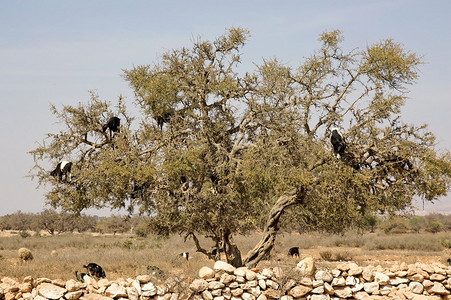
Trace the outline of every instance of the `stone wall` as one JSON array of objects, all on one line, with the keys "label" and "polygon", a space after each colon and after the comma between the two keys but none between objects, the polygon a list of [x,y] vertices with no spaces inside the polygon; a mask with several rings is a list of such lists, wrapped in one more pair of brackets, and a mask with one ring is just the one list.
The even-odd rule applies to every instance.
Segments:
[{"label": "stone wall", "polygon": [[102,279],[97,281],[87,276],[84,283],[73,280],[66,281],[27,277],[20,283],[8,277],[1,278],[0,287],[0,299],[10,300],[17,299],[66,299],[70,300],[83,299],[129,299],[133,300],[144,299],[172,300],[185,299],[208,300],[240,299],[251,300],[281,299],[285,300],[300,299],[451,299],[451,268],[442,264],[427,265],[419,263],[410,265],[405,264],[395,265],[388,269],[377,266],[362,267],[350,262],[340,264],[329,270],[316,270],[305,266],[306,260],[302,260],[294,269],[284,271],[280,268],[266,268],[262,270],[243,268],[236,268],[226,263],[219,261],[215,263],[213,268],[203,267],[199,272],[199,278],[189,282],[171,278],[163,282],[158,281],[150,275],[142,275],[135,278],[112,280]]}]

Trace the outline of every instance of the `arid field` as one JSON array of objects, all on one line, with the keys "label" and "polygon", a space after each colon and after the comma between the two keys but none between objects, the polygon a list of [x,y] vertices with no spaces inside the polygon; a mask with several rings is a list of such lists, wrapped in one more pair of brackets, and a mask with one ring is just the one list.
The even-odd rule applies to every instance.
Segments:
[{"label": "arid field", "polygon": [[[166,239],[153,237],[141,238],[131,235],[123,234],[119,235],[79,234],[70,233],[51,236],[45,235],[23,237],[16,231],[2,231],[0,237],[0,277],[7,276],[19,279],[29,275],[35,278],[43,277],[66,280],[75,278],[75,271],[85,272],[83,265],[94,261],[103,267],[108,279],[126,278],[148,273],[147,266],[156,266],[164,272],[164,276],[176,275],[180,277],[195,278],[200,268],[204,266],[213,266],[214,262],[200,253],[196,253],[194,243],[190,240],[184,242],[181,236],[172,236]],[[307,256],[313,256],[319,266],[327,267],[342,261],[353,261],[363,266],[370,265],[388,266],[402,262],[410,264],[417,262],[431,263],[436,262],[446,263],[451,254],[448,243],[451,239],[451,233],[443,232],[435,234],[427,233],[389,234],[379,233],[367,233],[363,234],[349,233],[342,235],[310,234],[280,234],[269,260],[261,261],[257,267],[276,266],[289,270],[293,268],[299,260]],[[260,236],[258,232],[250,235],[237,237],[236,241],[244,256],[257,242]],[[17,250],[22,247],[31,249],[34,259],[26,262],[19,261]],[[289,257],[287,253],[288,249],[294,246],[300,247],[300,259]],[[184,250],[191,253],[188,261],[177,255]],[[203,241],[209,248],[212,244],[204,239]]]}]

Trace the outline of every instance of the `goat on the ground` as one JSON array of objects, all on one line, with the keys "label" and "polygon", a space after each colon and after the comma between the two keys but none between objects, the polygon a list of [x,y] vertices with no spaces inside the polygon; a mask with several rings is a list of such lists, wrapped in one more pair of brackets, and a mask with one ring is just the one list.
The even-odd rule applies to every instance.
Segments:
[{"label": "goat on the ground", "polygon": [[300,256],[299,251],[299,247],[293,247],[289,249],[288,254],[289,256],[293,257],[297,256],[298,257]]},{"label": "goat on the ground", "polygon": [[99,278],[105,278],[106,276],[104,271],[102,267],[99,265],[95,263],[89,263],[89,264],[82,266],[85,267],[87,270],[89,275]]}]

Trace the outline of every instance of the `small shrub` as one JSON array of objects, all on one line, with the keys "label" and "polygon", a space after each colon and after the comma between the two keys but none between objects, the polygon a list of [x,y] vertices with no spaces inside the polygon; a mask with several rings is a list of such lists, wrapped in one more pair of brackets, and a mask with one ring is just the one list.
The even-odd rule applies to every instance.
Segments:
[{"label": "small shrub", "polygon": [[319,253],[321,254],[320,255],[323,260],[327,261],[331,261],[332,257],[332,252],[330,251],[323,251]]},{"label": "small shrub", "polygon": [[23,260],[24,261],[32,260],[33,258],[32,252],[29,249],[25,248],[20,248],[18,251],[18,255],[19,259]]},{"label": "small shrub", "polygon": [[346,251],[344,252],[340,252],[336,254],[336,260],[339,261],[349,261],[353,259],[353,255]]},{"label": "small shrub", "polygon": [[447,249],[451,248],[451,241],[447,239],[441,239],[440,242],[440,244],[446,248],[449,248]]},{"label": "small shrub", "polygon": [[23,238],[27,238],[31,236],[27,231],[23,230],[21,231],[20,231],[19,235]]}]

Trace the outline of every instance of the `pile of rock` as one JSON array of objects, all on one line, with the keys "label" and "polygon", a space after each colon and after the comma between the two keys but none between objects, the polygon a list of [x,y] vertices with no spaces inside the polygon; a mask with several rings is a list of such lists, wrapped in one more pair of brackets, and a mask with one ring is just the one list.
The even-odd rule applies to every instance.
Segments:
[{"label": "pile of rock", "polygon": [[163,282],[157,282],[155,278],[149,275],[140,275],[135,278],[112,280],[102,279],[97,281],[86,275],[84,283],[73,280],[66,281],[43,278],[35,279],[27,277],[20,283],[9,277],[2,278],[0,285],[0,299],[8,300],[19,299],[65,299],[69,300],[86,299],[177,300],[181,299],[210,300],[257,300],[280,299],[286,300],[299,299],[329,299],[333,298],[364,299],[451,299],[451,268],[442,264],[429,265],[420,263],[409,265],[402,263],[387,269],[377,266],[361,267],[352,262],[342,263],[331,269],[315,271],[313,258],[307,258],[299,263],[297,267],[290,270],[283,270],[279,267],[261,269],[237,268],[218,260],[213,268],[203,267],[199,272],[199,278],[189,282],[171,278]]},{"label": "pile of rock", "polygon": [[85,275],[85,282],[83,283],[73,280],[66,281],[60,280],[51,280],[47,278],[34,279],[30,276],[25,278],[21,284],[8,276],[1,279],[0,288],[0,299],[8,300],[19,299],[32,299],[36,300],[55,299],[65,299],[69,300],[86,299],[100,300],[105,299],[129,299],[133,300],[144,299],[174,300],[188,298],[183,295],[190,293],[179,293],[180,289],[188,291],[188,287],[183,283],[178,282],[174,279],[169,279],[163,283],[155,284],[150,281],[154,278],[149,275],[141,275],[133,279],[122,279],[111,281],[103,279],[97,281],[91,277]]},{"label": "pile of rock", "polygon": [[234,299],[256,300],[277,299],[326,299],[335,298],[366,299],[370,297],[374,299],[394,298],[401,299],[451,299],[450,293],[451,287],[451,269],[441,264],[432,265],[420,264],[408,265],[404,263],[385,269],[380,266],[361,267],[354,263],[343,263],[330,270],[319,270],[314,273],[314,269],[304,264],[310,265],[313,260],[309,258],[299,263],[297,267],[298,273],[307,272],[312,274],[300,274],[296,279],[284,276],[279,268],[265,269],[258,273],[247,268],[235,268],[223,262],[216,262],[213,269],[205,267],[200,270],[199,274],[200,278],[193,281],[189,288],[198,294],[193,299],[213,300]]}]

